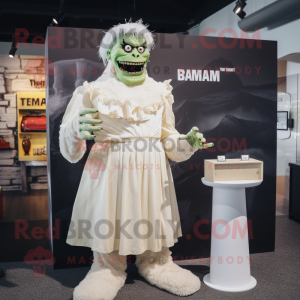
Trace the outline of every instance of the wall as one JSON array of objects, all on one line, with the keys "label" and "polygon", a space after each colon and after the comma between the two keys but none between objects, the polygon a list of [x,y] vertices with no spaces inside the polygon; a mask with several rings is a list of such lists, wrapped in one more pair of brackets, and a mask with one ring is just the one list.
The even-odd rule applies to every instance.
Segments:
[{"label": "wall", "polygon": [[[32,44],[28,43],[26,48],[24,44],[20,44],[18,49],[16,53],[18,55],[29,55],[44,56],[45,54],[44,44]],[[11,48],[12,43],[8,42],[0,42],[0,54],[8,55],[9,52]]]},{"label": "wall", "polygon": [[[298,111],[299,104],[298,103],[298,97],[299,75],[295,74],[279,78],[281,79],[286,78],[286,89],[284,92],[288,94],[290,98],[290,108],[286,107],[282,108],[282,103],[278,102],[278,110],[288,110],[290,113],[290,118],[294,119],[294,128],[289,130],[291,132],[283,131],[278,131],[277,136],[278,136],[277,143],[277,193],[281,195],[286,199],[290,198],[289,197],[289,163],[295,163],[297,160],[297,144],[298,134],[299,130],[297,125],[299,120]],[[280,94],[278,94],[278,98],[285,99]]]},{"label": "wall", "polygon": [[[0,55],[0,138],[4,138],[10,145],[10,150],[0,150],[0,185],[4,191],[21,189],[21,172],[20,163],[18,159],[17,118],[17,110],[16,95],[17,91],[40,91],[45,89],[35,85],[33,80],[38,81],[45,81],[44,70],[44,56],[21,55],[17,55],[13,58],[9,58],[8,53]],[[47,189],[47,176],[46,167],[28,167],[28,178],[30,189]]]},{"label": "wall", "polygon": [[[280,23],[273,24],[269,27],[260,29],[261,39],[278,41],[278,59],[292,53],[300,52],[300,41],[299,37],[300,19],[293,19],[291,20],[280,20]],[[221,31],[225,28],[230,28],[235,30],[240,38],[241,30],[238,26],[239,17],[235,15],[233,11],[236,2],[232,2],[232,3],[216,13],[204,20],[197,26],[189,30],[189,33],[193,35],[203,35],[203,30],[210,28],[218,29],[216,33],[207,34],[207,36],[218,36]],[[276,1],[273,0],[248,0],[247,5],[244,10],[248,15]],[[232,37],[231,33],[227,33],[224,37]],[[249,36],[251,37],[253,33],[249,32]]]},{"label": "wall", "polygon": [[[282,103],[278,102],[278,110],[288,110],[290,113],[289,117],[294,119],[294,128],[289,130],[291,132],[283,131],[278,131],[277,148],[277,176],[284,176],[288,175],[289,171],[288,165],[290,162],[295,163],[297,159],[296,151],[297,141],[297,134],[298,130],[297,125],[298,115],[298,102],[297,104],[298,96],[298,75],[285,76],[286,80],[286,92],[290,97],[290,107],[282,107]],[[282,98],[279,93],[277,98]]]},{"label": "wall", "polygon": [[285,199],[289,199],[289,173],[290,173],[288,164],[291,163],[300,162],[300,53],[292,53],[294,54],[287,55],[279,60],[281,63],[286,60],[286,76],[281,78],[285,78],[285,92],[291,95],[291,116],[294,120],[294,129],[292,129],[291,139],[282,140],[278,140],[277,147],[277,182],[281,182],[278,186],[284,187],[280,194],[284,196]]}]

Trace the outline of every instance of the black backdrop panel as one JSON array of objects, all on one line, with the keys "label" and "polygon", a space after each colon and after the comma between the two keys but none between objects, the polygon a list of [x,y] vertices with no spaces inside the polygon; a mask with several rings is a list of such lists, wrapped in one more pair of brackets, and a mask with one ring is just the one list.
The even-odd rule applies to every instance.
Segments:
[{"label": "black backdrop panel", "polygon": [[[208,140],[214,142],[216,146],[208,151],[199,151],[189,160],[179,164],[171,162],[182,226],[183,236],[172,249],[173,255],[179,259],[189,257],[208,257],[210,253],[210,239],[199,238],[199,234],[210,235],[212,204],[212,189],[202,184],[201,179],[204,175],[203,164],[205,159],[215,159],[217,155],[224,155],[228,158],[236,158],[245,153],[264,162],[264,181],[259,187],[246,189],[247,207],[251,233],[250,246],[250,253],[274,251],[275,241],[276,162],[277,84],[277,43],[272,41],[261,41],[248,44],[245,40],[209,37],[205,38],[206,45],[198,36],[156,34],[156,47],[151,53],[148,74],[158,81],[172,79],[174,101],[173,110],[175,114],[177,130],[181,133],[187,133],[192,126],[197,126]],[[50,152],[48,156],[49,174],[49,203],[50,225],[55,225],[55,219],[60,225],[60,237],[52,242],[53,255],[56,260],[55,268],[89,265],[92,253],[89,248],[68,246],[65,242],[73,205],[88,152],[78,163],[72,164],[65,160],[60,153],[58,140],[60,124],[65,110],[74,90],[86,80],[93,81],[100,76],[104,68],[97,55],[98,46],[103,34],[101,30],[60,28],[48,28],[48,37],[58,37],[59,43],[52,42],[46,51],[49,73],[47,81],[48,148]],[[220,70],[220,78],[215,81],[202,81],[178,80],[178,69]]]}]

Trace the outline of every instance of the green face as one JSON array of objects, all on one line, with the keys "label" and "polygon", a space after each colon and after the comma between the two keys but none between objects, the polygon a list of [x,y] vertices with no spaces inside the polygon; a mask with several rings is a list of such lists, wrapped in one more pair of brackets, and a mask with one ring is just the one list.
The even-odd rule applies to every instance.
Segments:
[{"label": "green face", "polygon": [[144,37],[140,37],[131,35],[127,36],[126,35],[118,38],[113,47],[107,50],[107,58],[112,61],[116,71],[116,75],[119,80],[128,85],[136,85],[141,84],[145,81],[146,77],[146,67],[150,54]]}]

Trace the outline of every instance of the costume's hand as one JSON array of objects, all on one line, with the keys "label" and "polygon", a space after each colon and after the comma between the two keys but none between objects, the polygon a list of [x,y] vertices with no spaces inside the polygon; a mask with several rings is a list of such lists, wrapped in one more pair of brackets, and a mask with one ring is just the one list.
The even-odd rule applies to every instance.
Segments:
[{"label": "costume's hand", "polygon": [[85,108],[81,110],[79,112],[79,138],[81,138],[87,140],[93,140],[95,137],[95,135],[88,135],[83,132],[86,131],[90,133],[102,130],[103,128],[99,126],[94,126],[102,123],[102,121],[98,119],[90,119],[84,116],[87,114],[91,114],[96,113],[99,111],[97,109]]},{"label": "costume's hand", "polygon": [[190,132],[186,135],[182,137],[178,138],[181,140],[186,140],[193,148],[198,149],[205,149],[209,147],[213,147],[215,145],[212,143],[205,144],[206,140],[207,139],[203,138],[203,133],[199,133],[199,129],[197,127],[193,127]]}]

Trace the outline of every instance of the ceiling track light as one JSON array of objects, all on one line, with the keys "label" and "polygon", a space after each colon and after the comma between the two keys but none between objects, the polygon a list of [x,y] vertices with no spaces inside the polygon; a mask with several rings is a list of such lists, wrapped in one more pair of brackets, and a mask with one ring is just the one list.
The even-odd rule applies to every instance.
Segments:
[{"label": "ceiling track light", "polygon": [[65,0],[60,0],[59,10],[59,14],[55,17],[54,16],[50,24],[52,26],[58,26],[63,20],[66,16],[66,12],[62,10],[64,9],[63,8]]},{"label": "ceiling track light", "polygon": [[236,3],[236,5],[233,11],[236,15],[238,15],[243,20],[246,15],[246,14],[243,9],[244,9],[244,8],[247,4],[246,5],[246,0],[238,0]]},{"label": "ceiling track light", "polygon": [[10,58],[14,58],[15,54],[17,50],[15,42],[15,35],[13,34],[12,40],[12,44],[11,48],[9,52],[9,56]]},{"label": "ceiling track light", "polygon": [[10,58],[14,58],[15,54],[17,50],[17,48],[11,48],[9,52],[9,56]]},{"label": "ceiling track light", "polygon": [[59,16],[53,17],[52,21],[50,25],[53,26],[57,26],[62,22],[66,15],[66,12],[61,11],[58,15]]}]

